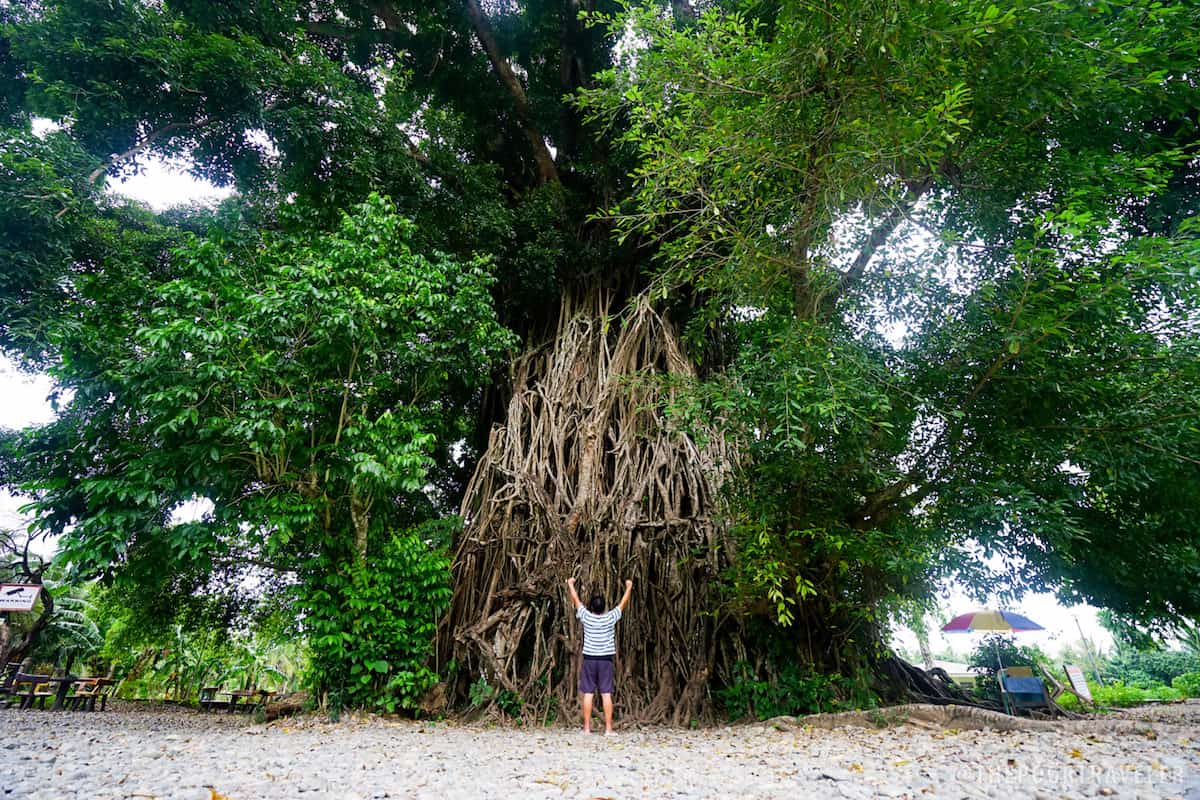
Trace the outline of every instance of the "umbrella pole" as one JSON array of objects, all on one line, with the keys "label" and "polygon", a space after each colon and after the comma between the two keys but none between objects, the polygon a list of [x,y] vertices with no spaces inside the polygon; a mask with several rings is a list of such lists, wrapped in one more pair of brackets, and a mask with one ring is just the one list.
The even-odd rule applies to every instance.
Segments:
[{"label": "umbrella pole", "polygon": [[1005,712],[1011,714],[1007,697],[1007,693],[1004,685],[1003,674],[1004,669],[998,645],[998,637],[993,639],[994,648],[996,653],[998,666],[997,679],[999,685],[1000,693]]}]

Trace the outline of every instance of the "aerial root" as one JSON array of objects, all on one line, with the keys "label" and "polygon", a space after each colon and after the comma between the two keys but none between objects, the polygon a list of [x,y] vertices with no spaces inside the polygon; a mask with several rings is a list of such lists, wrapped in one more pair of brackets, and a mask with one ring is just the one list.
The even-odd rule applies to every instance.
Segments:
[{"label": "aerial root", "polygon": [[514,366],[513,393],[504,424],[492,429],[488,446],[467,489],[462,509],[464,527],[452,565],[454,596],[439,636],[439,660],[455,659],[457,679],[450,692],[461,702],[469,697],[471,685],[482,679],[492,689],[474,693],[532,720],[546,720],[575,707],[581,634],[563,587],[566,578],[577,576],[582,599],[599,592],[613,605],[626,577],[635,581],[634,599],[618,627],[617,704],[622,718],[632,721],[685,723],[708,714],[707,676],[726,671],[741,654],[738,637],[718,636],[733,624],[717,614],[717,581],[731,554],[719,520],[715,490],[729,462],[716,425],[703,448],[671,424],[663,409],[676,391],[670,380],[695,377],[672,326],[644,298],[636,298],[621,315],[610,314],[611,298],[597,292],[578,302],[564,301],[555,341],[522,357]]}]

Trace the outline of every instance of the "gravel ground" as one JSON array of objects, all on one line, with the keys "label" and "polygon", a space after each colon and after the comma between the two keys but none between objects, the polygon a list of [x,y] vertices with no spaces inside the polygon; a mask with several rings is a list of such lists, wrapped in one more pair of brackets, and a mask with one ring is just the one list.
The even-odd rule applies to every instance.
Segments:
[{"label": "gravel ground", "polygon": [[1055,732],[928,731],[908,726],[883,730],[780,730],[760,725],[687,731],[661,728],[623,731],[610,739],[563,728],[525,729],[355,718],[333,723],[312,715],[258,726],[244,717],[163,709],[137,709],[121,704],[103,713],[0,710],[0,798],[188,798],[194,800],[273,798],[570,798],[991,797],[1010,798],[1108,797],[1200,799],[1200,705],[1168,706],[1122,715],[1146,721],[1140,733],[1110,734],[1077,722]]}]

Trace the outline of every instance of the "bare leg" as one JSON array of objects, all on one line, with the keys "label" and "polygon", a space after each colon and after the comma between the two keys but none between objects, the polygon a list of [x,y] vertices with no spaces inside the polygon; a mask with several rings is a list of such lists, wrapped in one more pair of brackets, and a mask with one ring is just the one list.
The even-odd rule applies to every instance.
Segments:
[{"label": "bare leg", "polygon": [[612,723],[613,717],[613,701],[611,693],[604,693],[601,695],[605,724],[605,729],[606,735],[613,733]]},{"label": "bare leg", "polygon": [[[592,716],[594,693],[583,693],[583,729],[585,733],[590,733],[591,720]],[[611,697],[609,694],[605,697]]]}]

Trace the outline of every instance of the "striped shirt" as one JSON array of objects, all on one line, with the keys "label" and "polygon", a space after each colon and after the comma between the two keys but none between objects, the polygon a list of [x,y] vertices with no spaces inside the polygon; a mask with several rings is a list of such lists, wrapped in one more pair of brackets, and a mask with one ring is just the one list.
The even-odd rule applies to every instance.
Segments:
[{"label": "striped shirt", "polygon": [[622,615],[620,607],[615,607],[603,614],[598,615],[591,612],[582,605],[577,608],[577,617],[582,624],[584,632],[583,656],[611,656],[615,654],[615,625]]}]

